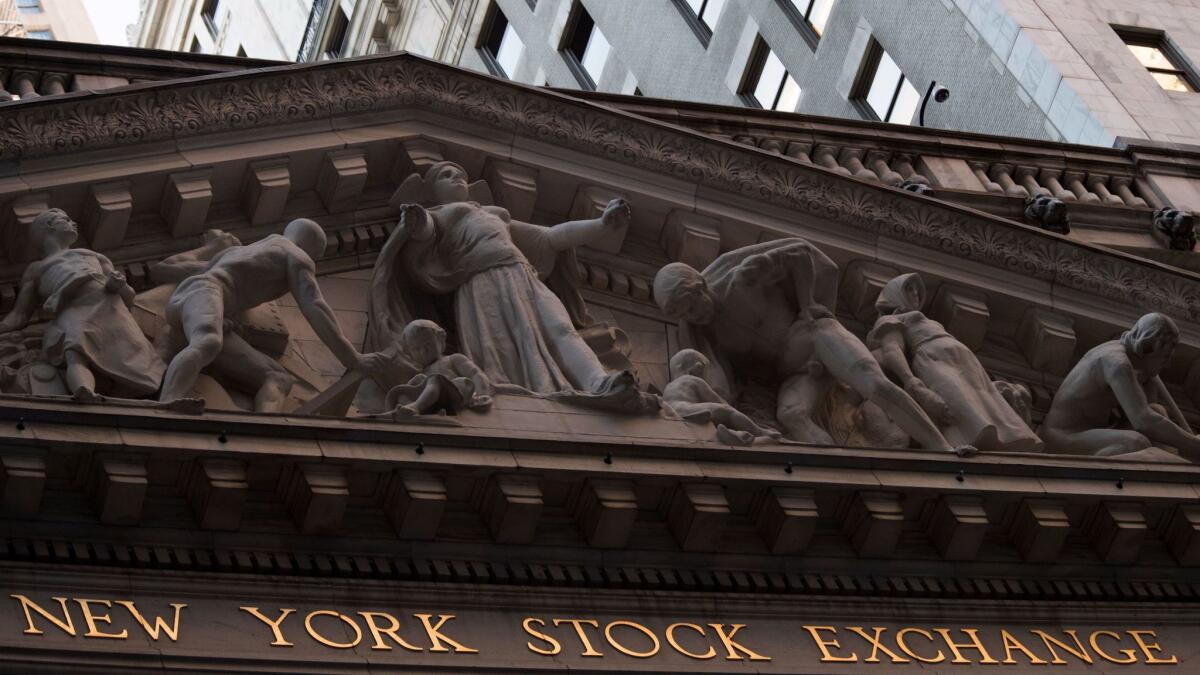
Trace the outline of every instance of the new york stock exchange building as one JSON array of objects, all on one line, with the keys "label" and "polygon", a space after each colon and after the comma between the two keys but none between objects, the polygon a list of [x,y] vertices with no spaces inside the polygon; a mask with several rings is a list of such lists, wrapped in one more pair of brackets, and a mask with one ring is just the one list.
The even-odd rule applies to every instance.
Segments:
[{"label": "new york stock exchange building", "polygon": [[400,53],[296,66],[128,49],[2,42],[6,88],[22,96],[0,109],[0,671],[17,673],[167,670],[269,672],[639,672],[764,673],[1199,672],[1200,668],[1200,259],[1184,195],[1198,193],[1198,153],[1176,146],[1087,147],[522,86]]}]

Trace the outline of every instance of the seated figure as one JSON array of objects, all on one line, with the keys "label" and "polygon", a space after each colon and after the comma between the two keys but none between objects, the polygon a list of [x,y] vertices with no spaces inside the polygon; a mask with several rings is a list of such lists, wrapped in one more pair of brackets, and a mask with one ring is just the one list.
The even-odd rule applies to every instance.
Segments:
[{"label": "seated figure", "polygon": [[705,378],[710,362],[703,354],[693,349],[682,349],[673,356],[670,362],[671,371],[678,374],[665,388],[663,398],[680,417],[691,422],[716,424],[718,440],[733,445],[749,445],[759,438],[778,440],[782,434],[774,430],[761,427],[746,415],[736,410],[717,394]]},{"label": "seated figure", "polygon": [[[1104,456],[1117,456],[1149,449],[1156,444],[1177,449],[1181,456],[1192,461],[1200,460],[1200,440],[1192,431],[1159,376],[1180,339],[1179,329],[1170,318],[1157,312],[1143,316],[1118,339],[1103,343],[1088,351],[1068,374],[1055,394],[1040,431],[1047,452]],[[1130,428],[1111,428],[1109,421],[1113,409],[1119,409]]]},{"label": "seated figure", "polygon": [[414,374],[408,383],[394,387],[388,392],[387,403],[395,418],[434,413],[443,410],[452,414],[468,408],[477,409],[491,406],[493,389],[488,376],[466,356],[458,353],[444,355],[446,332],[439,326],[430,320],[416,320],[409,323],[401,333],[401,346],[406,361],[421,371]]}]

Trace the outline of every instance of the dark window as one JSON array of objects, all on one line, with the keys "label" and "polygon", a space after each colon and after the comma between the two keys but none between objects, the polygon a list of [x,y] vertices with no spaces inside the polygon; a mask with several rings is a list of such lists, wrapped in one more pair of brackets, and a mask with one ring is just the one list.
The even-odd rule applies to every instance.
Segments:
[{"label": "dark window", "polygon": [[920,103],[920,93],[903,73],[898,65],[876,40],[872,40],[867,50],[859,77],[853,91],[852,99],[861,112],[870,119],[899,124],[911,124],[915,113]]},{"label": "dark window", "polygon": [[47,40],[53,40],[55,39],[51,30],[49,29],[42,29],[38,30],[29,30],[26,34],[27,39]]},{"label": "dark window", "polygon": [[486,18],[478,47],[489,70],[495,75],[511,78],[515,72],[524,46],[522,41],[494,1]]},{"label": "dark window", "polygon": [[1124,41],[1134,56],[1164,90],[1183,92],[1196,92],[1200,87],[1196,74],[1189,66],[1182,53],[1171,44],[1164,33],[1160,31],[1113,28]]},{"label": "dark window", "polygon": [[189,53],[202,53],[202,48],[200,43],[197,37],[193,35],[193,39],[189,48]]},{"label": "dark window", "polygon": [[560,48],[568,65],[583,89],[595,90],[611,50],[610,44],[583,6],[576,1],[569,18]]},{"label": "dark window", "polygon": [[219,0],[204,0],[201,10],[201,16],[210,34],[215,37],[217,33],[216,22],[216,14],[219,3]]},{"label": "dark window", "polygon": [[707,47],[726,0],[673,0],[689,25],[703,44]]},{"label": "dark window", "polygon": [[794,112],[799,104],[801,89],[779,58],[760,37],[755,44],[740,91],[743,100],[749,105],[766,109],[788,112]]},{"label": "dark window", "polygon": [[529,7],[531,11],[535,11],[536,9],[537,4],[537,0],[526,0]]},{"label": "dark window", "polygon": [[246,58],[247,54],[243,46],[240,44],[236,53],[236,56],[242,58]]},{"label": "dark window", "polygon": [[31,14],[41,13],[42,11],[40,0],[16,0],[16,6],[20,13]]},{"label": "dark window", "polygon": [[814,50],[820,38],[824,33],[831,12],[836,0],[777,0],[783,8],[784,12],[795,25],[802,36]]},{"label": "dark window", "polygon": [[326,54],[331,58],[337,58],[343,55],[348,29],[348,18],[340,7],[335,8],[330,20],[330,27],[328,33],[328,39],[326,43]]}]

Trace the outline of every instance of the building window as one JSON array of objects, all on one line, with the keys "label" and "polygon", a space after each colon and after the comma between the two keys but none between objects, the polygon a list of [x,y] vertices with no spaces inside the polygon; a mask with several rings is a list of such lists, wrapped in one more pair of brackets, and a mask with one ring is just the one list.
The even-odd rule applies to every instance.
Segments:
[{"label": "building window", "polygon": [[481,41],[478,47],[489,70],[495,75],[511,79],[515,73],[524,47],[523,43],[510,23],[494,1],[485,19],[484,28],[481,34]]},{"label": "building window", "polygon": [[898,124],[911,124],[920,101],[920,94],[889,54],[874,39],[868,49],[852,99],[864,116],[886,122]]},{"label": "building window", "polygon": [[748,105],[777,111],[794,112],[797,108],[801,94],[801,89],[779,58],[760,37],[755,44],[740,93],[743,99]]},{"label": "building window", "polygon": [[247,54],[243,46],[239,44],[238,50],[237,48],[236,56],[240,58],[246,58]]},{"label": "building window", "polygon": [[200,43],[197,37],[193,36],[188,52],[197,54],[202,53],[202,48]]},{"label": "building window", "polygon": [[25,14],[36,14],[42,12],[42,8],[39,0],[16,0],[16,6],[19,12]]},{"label": "building window", "polygon": [[53,32],[49,29],[39,29],[37,30],[31,30],[27,31],[26,36],[28,39],[45,40],[54,40]]},{"label": "building window", "polygon": [[347,36],[349,22],[347,16],[341,8],[337,7],[331,16],[328,33],[328,38],[325,52],[328,58],[340,58],[345,50],[345,43]]},{"label": "building window", "polygon": [[216,20],[216,14],[219,3],[219,0],[204,0],[201,10],[201,17],[205,24],[210,34],[215,37],[217,33]]},{"label": "building window", "polygon": [[560,47],[569,66],[579,82],[582,88],[595,91],[612,47],[586,10],[577,1],[566,25],[563,42]]},{"label": "building window", "polygon": [[820,38],[824,33],[831,12],[836,0],[778,0],[784,11],[811,48],[815,49]]},{"label": "building window", "polygon": [[1159,31],[1123,29],[1114,29],[1126,44],[1134,56],[1164,90],[1183,92],[1194,92],[1200,89],[1196,74],[1188,66],[1183,56],[1167,39],[1165,34]]},{"label": "building window", "polygon": [[703,44],[707,47],[726,0],[673,0],[675,4],[684,17],[690,27]]}]

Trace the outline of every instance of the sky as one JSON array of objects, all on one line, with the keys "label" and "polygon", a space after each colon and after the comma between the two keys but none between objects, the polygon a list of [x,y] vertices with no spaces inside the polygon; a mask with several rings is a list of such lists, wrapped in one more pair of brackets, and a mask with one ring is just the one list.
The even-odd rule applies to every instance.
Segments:
[{"label": "sky", "polygon": [[126,27],[131,24],[136,22],[138,15],[139,0],[82,0],[86,10],[91,18],[100,42],[104,44],[127,46]]}]

